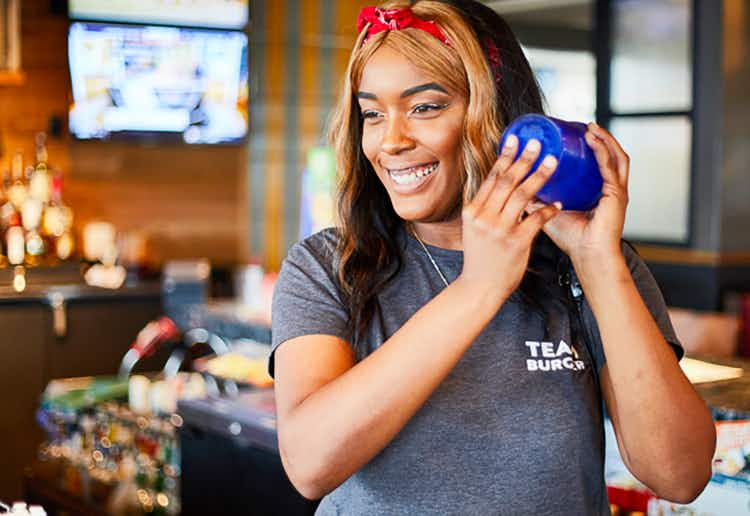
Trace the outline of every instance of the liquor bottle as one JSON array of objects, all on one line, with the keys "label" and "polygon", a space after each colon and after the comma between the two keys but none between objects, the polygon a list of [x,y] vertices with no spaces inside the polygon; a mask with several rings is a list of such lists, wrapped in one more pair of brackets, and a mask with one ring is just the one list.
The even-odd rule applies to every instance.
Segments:
[{"label": "liquor bottle", "polygon": [[73,216],[73,212],[69,207],[64,205],[62,198],[63,179],[60,170],[55,170],[52,176],[50,200],[44,212],[42,223],[42,234],[48,238],[49,243],[49,252],[55,256],[58,260],[66,260],[72,255],[75,244],[72,232]]},{"label": "liquor bottle", "polygon": [[25,237],[19,214],[15,211],[10,218],[9,225],[5,235],[6,246],[8,262],[12,265],[22,265],[25,260]]},{"label": "liquor bottle", "polygon": [[9,172],[7,169],[3,169],[2,180],[2,201],[0,201],[0,223],[3,233],[8,226],[10,216],[15,210],[9,198],[9,193],[11,185],[11,181]]},{"label": "liquor bottle", "polygon": [[23,224],[25,231],[25,250],[26,256],[25,261],[30,266],[35,266],[40,265],[45,254],[47,245],[45,241],[39,233],[39,225],[43,208],[42,203],[36,199],[30,197],[24,202],[22,214]]},{"label": "liquor bottle", "polygon": [[0,206],[3,206],[7,201],[7,188],[9,184],[9,172],[7,168],[3,168],[0,177]]},{"label": "liquor bottle", "polygon": [[48,169],[48,155],[46,145],[46,137],[45,133],[38,133],[36,137],[36,162],[29,181],[29,196],[34,198],[46,204],[50,201],[50,177]]},{"label": "liquor bottle", "polygon": [[9,181],[8,176],[9,175],[8,170],[4,168],[0,180],[0,268],[6,267],[8,263],[5,248],[5,232],[8,226],[10,214],[6,206],[12,211],[12,209],[9,205],[6,194]]},{"label": "liquor bottle", "polygon": [[20,211],[22,205],[28,195],[28,190],[24,180],[23,155],[21,151],[17,151],[12,158],[11,169],[11,183],[7,192],[7,196],[16,211]]},{"label": "liquor bottle", "polygon": [[[39,229],[44,208],[44,203],[37,198],[31,195],[27,195],[26,199],[22,203],[20,212],[23,229],[25,230],[25,241],[26,263],[30,266],[36,266],[40,264],[46,248],[45,242],[39,233]],[[28,184],[30,184],[30,180],[33,175],[34,171],[33,167],[27,167],[27,178],[29,178]]]}]

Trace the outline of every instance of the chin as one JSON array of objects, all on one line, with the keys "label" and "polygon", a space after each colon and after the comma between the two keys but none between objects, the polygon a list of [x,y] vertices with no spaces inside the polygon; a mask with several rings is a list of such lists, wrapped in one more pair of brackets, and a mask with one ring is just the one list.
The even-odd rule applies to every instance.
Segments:
[{"label": "chin", "polygon": [[427,207],[422,204],[418,204],[413,202],[394,202],[392,197],[392,205],[397,215],[405,221],[420,222],[425,219],[429,219],[432,211]]}]

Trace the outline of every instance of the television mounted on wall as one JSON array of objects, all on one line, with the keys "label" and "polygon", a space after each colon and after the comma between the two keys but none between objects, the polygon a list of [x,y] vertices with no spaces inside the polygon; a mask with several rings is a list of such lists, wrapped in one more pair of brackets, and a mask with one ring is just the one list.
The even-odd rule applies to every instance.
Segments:
[{"label": "television mounted on wall", "polygon": [[245,32],[160,26],[75,22],[70,25],[68,41],[69,61],[73,99],[69,119],[71,135],[79,139],[110,139],[122,137],[169,138],[191,144],[235,143],[244,140],[248,130],[248,94],[247,37]]}]

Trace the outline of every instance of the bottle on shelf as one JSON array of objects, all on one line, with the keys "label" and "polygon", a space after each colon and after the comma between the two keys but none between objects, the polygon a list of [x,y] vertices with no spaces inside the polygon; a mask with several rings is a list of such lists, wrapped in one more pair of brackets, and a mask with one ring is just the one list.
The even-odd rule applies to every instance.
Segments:
[{"label": "bottle on shelf", "polygon": [[2,182],[2,199],[0,202],[0,227],[2,228],[3,236],[5,231],[9,225],[9,220],[11,215],[15,210],[9,198],[9,193],[11,185],[11,179],[9,171],[7,169],[3,169]]},{"label": "bottle on shelf", "polygon": [[30,266],[35,266],[40,265],[46,250],[46,244],[39,232],[39,227],[44,207],[39,200],[32,197],[28,197],[23,204],[21,216],[25,233],[25,243],[26,263]]},{"label": "bottle on shelf", "polygon": [[40,225],[42,220],[42,215],[44,211],[45,201],[39,198],[40,192],[34,192],[32,188],[35,178],[38,178],[37,171],[34,167],[27,167],[26,171],[29,187],[28,194],[21,207],[21,218],[23,227],[25,231],[25,250],[26,256],[25,260],[27,264],[32,267],[40,265],[45,254],[46,248],[46,244],[39,232]]},{"label": "bottle on shelf", "polygon": [[10,182],[8,169],[4,167],[0,175],[0,206],[4,206],[7,201],[7,192]]},{"label": "bottle on shelf", "polygon": [[44,212],[42,223],[42,233],[49,241],[49,252],[53,259],[66,260],[72,255],[75,246],[75,242],[72,234],[73,214],[71,208],[65,205],[62,199],[63,179],[60,170],[54,170],[51,181],[51,190],[49,202]]},{"label": "bottle on shelf", "polygon": [[19,214],[15,211],[10,218],[8,227],[5,234],[5,238],[7,257],[9,264],[14,266],[23,264],[25,260],[25,252],[26,242],[24,232]]},{"label": "bottle on shelf", "polygon": [[0,268],[4,268],[8,265],[5,246],[5,232],[8,226],[10,212],[6,209],[6,205],[9,205],[6,194],[9,181],[9,174],[7,169],[3,167],[0,179]]},{"label": "bottle on shelf", "polygon": [[38,133],[36,137],[36,162],[31,174],[29,181],[29,196],[36,199],[45,204],[50,201],[51,188],[48,161],[48,155],[46,145],[46,133]]},{"label": "bottle on shelf", "polygon": [[16,211],[20,211],[21,207],[28,196],[28,189],[24,179],[23,156],[22,152],[19,150],[13,156],[11,164],[11,183],[7,192],[7,196]]}]

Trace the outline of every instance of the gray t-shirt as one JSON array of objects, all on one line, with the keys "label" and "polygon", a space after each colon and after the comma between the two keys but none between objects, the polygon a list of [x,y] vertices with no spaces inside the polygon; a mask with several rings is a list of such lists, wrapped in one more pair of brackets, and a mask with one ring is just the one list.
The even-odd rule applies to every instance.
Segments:
[{"label": "gray t-shirt", "polygon": [[[547,317],[547,339],[543,317],[514,292],[437,389],[400,432],[378,455],[322,500],[315,515],[420,515],[429,514],[484,515],[610,514],[604,479],[604,443],[601,398],[585,344],[571,338],[571,306],[551,298],[542,300]],[[330,227],[294,245],[283,263],[274,294],[272,312],[272,349],[295,337],[312,334],[329,334],[351,342],[347,308],[341,303],[334,262],[336,232]],[[405,253],[402,269],[378,296],[377,311],[366,335],[367,355],[395,333],[412,315],[445,287],[419,243],[402,229],[397,238]],[[639,291],[666,339],[680,357],[682,351],[671,324],[660,291],[644,262],[625,244],[622,248]],[[462,271],[463,252],[427,246],[449,283]],[[605,360],[594,315],[584,300],[583,319],[591,338],[597,371]],[[273,376],[273,354],[268,368]]]}]

